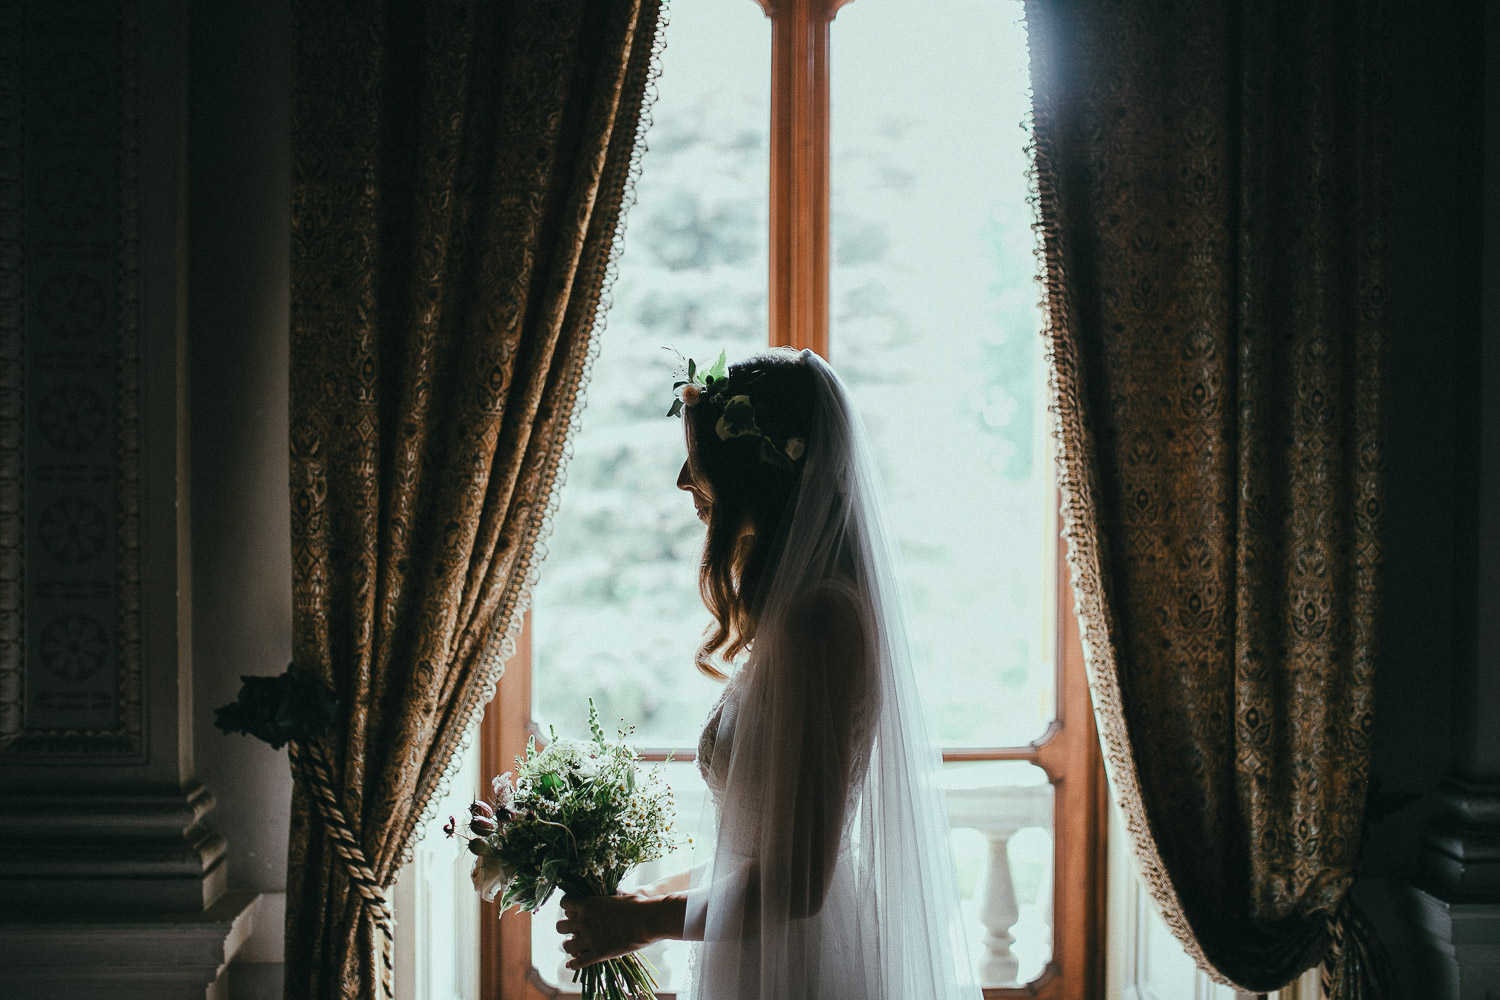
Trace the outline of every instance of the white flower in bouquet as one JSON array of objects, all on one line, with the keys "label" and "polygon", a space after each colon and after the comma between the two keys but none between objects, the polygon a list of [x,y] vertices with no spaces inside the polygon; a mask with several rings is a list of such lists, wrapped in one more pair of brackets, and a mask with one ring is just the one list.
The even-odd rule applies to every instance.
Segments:
[{"label": "white flower in bouquet", "polygon": [[585,741],[569,738],[562,738],[553,740],[543,752],[550,762],[549,767],[561,773],[573,775],[583,779],[590,779],[597,776],[601,769],[600,747],[591,741]]},{"label": "white flower in bouquet", "polygon": [[485,901],[492,901],[504,890],[515,874],[515,869],[492,855],[476,857],[471,874],[474,887]]}]

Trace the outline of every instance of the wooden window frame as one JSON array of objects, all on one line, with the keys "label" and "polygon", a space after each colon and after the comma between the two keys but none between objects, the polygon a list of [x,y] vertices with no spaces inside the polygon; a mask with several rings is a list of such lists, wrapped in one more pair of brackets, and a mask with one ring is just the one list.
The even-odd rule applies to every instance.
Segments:
[{"label": "wooden window frame", "polygon": [[[1044,1000],[1097,1000],[1104,993],[1106,782],[1087,682],[1059,518],[1059,543],[1054,568],[1056,637],[1055,718],[1037,740],[1023,747],[945,748],[944,761],[1023,761],[1042,768],[1053,788],[1053,956],[1039,977],[1023,987],[986,987],[985,1000],[1026,997]],[[770,181],[769,345],[811,349],[829,358],[830,28],[837,11],[852,0],[756,0],[772,23]],[[496,903],[481,903],[481,997],[485,1000],[555,1000],[578,995],[548,985],[531,963],[530,914],[513,912],[501,918]],[[537,731],[531,719],[532,622],[528,611],[515,657],[510,661],[481,727],[481,772],[485,776],[501,773]],[[667,751],[642,750],[643,760],[665,760]],[[691,762],[695,754],[677,750],[672,759]]]}]

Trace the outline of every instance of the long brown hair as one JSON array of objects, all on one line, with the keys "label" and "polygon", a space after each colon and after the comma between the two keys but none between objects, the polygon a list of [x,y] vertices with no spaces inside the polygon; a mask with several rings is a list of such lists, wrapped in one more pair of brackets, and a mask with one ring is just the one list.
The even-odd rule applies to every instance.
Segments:
[{"label": "long brown hair", "polygon": [[[804,462],[795,462],[789,470],[762,460],[759,455],[760,439],[749,435],[721,441],[715,427],[724,409],[705,400],[684,408],[690,467],[697,484],[709,494],[708,526],[699,575],[700,594],[715,620],[696,656],[699,670],[721,680],[725,676],[710,660],[715,653],[730,662],[752,645],[764,596],[759,590],[769,578],[780,555],[782,518],[798,488]],[[759,428],[778,443],[797,437],[806,441],[813,421],[814,374],[798,351],[776,349],[752,356],[729,367],[727,388],[715,397],[750,396]]]}]

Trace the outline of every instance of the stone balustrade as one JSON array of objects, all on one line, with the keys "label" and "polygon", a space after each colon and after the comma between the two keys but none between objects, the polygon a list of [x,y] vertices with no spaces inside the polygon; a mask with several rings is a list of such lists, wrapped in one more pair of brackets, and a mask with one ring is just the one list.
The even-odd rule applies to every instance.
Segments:
[{"label": "stone balustrade", "polygon": [[[975,894],[978,918],[984,929],[981,954],[977,957],[976,968],[981,984],[988,986],[1016,984],[1019,964],[1013,949],[1016,940],[1012,932],[1020,913],[1013,881],[1009,850],[1010,839],[1021,829],[1036,827],[1051,830],[1053,801],[1051,785],[1003,785],[988,783],[952,784],[944,790],[951,828],[976,830],[986,838],[986,851]],[[1051,922],[1051,882],[1044,878],[1039,903],[1050,934]]]}]

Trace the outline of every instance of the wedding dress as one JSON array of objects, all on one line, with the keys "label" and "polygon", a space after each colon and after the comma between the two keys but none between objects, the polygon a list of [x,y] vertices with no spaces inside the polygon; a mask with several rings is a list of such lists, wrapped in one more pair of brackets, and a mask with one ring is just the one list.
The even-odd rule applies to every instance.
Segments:
[{"label": "wedding dress", "polygon": [[940,760],[921,713],[903,621],[901,596],[869,448],[841,381],[815,353],[801,355],[816,374],[817,395],[801,481],[782,519],[778,560],[767,578],[752,652],[727,685],[701,736],[697,763],[712,794],[716,833],[697,838],[694,881],[687,895],[687,937],[699,939],[692,993],[699,1000],[976,1000],[980,995],[967,957],[943,802],[936,781]]}]

